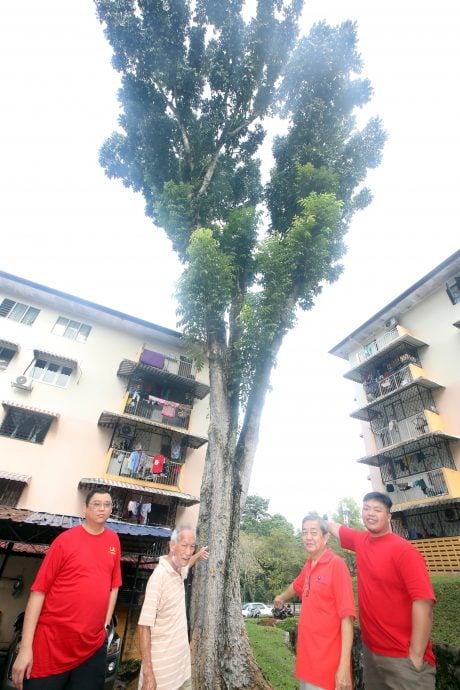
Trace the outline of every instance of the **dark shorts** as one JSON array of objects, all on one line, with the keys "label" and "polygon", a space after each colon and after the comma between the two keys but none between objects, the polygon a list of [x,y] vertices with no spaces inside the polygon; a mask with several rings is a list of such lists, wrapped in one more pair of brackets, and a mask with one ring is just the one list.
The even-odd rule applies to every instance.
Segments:
[{"label": "dark shorts", "polygon": [[363,644],[364,678],[365,687],[374,690],[435,690],[435,679],[436,673],[435,668],[425,660],[420,671],[417,670],[410,659],[405,657],[388,657],[375,654]]},{"label": "dark shorts", "polygon": [[105,673],[106,665],[106,642],[102,647],[98,650],[88,659],[76,668],[62,673],[40,678],[24,679],[23,686],[23,690],[104,690]]}]

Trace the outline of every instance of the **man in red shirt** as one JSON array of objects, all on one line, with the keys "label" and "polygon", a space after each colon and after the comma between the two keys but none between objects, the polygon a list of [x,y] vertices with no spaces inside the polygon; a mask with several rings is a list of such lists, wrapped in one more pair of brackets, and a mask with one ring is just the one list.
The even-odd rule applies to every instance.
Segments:
[{"label": "man in red shirt", "polygon": [[362,516],[366,531],[353,530],[337,523],[329,522],[329,530],[340,539],[341,546],[356,552],[358,575],[359,616],[364,648],[364,680],[366,688],[374,690],[435,690],[435,661],[430,640],[432,621],[432,612],[435,597],[424,560],[419,551],[406,540],[391,532],[390,526],[392,501],[387,495],[379,492],[370,492],[364,496]]},{"label": "man in red shirt", "polygon": [[12,678],[17,690],[104,690],[107,630],[113,613],[121,580],[120,565],[120,545],[118,535],[104,526],[112,510],[111,494],[103,490],[93,490],[85,498],[84,523],[61,534],[53,542],[36,576],[26,608],[20,650],[13,667]]},{"label": "man in red shirt", "polygon": [[296,675],[300,680],[300,690],[351,690],[351,651],[353,639],[353,620],[356,616],[350,574],[344,561],[326,547],[329,538],[327,522],[314,513],[309,513],[302,522],[302,538],[305,547],[310,556],[299,575],[287,589],[275,598],[273,606],[280,608],[290,599],[297,594],[301,599],[301,610],[298,628]]}]

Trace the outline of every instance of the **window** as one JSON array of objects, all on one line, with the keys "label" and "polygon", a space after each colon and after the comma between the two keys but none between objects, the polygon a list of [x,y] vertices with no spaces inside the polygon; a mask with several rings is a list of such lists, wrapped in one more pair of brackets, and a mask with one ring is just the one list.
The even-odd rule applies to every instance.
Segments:
[{"label": "window", "polygon": [[6,347],[0,345],[0,371],[6,370],[9,364],[13,358],[16,353],[16,350]]},{"label": "window", "polygon": [[43,359],[37,358],[34,363],[31,370],[31,375],[34,380],[40,381],[60,387],[67,387],[68,384],[73,371],[72,367]]},{"label": "window", "polygon": [[75,321],[63,317],[59,317],[52,330],[54,334],[76,340],[79,342],[86,342],[87,339],[91,331],[91,326]]},{"label": "window", "polygon": [[5,298],[0,305],[0,316],[8,318],[26,325],[32,325],[41,310],[34,307]]},{"label": "window", "polygon": [[35,443],[43,443],[50,426],[53,418],[49,416],[26,410],[18,409],[12,407],[7,409],[5,417],[0,428],[0,435],[20,440],[24,440]]}]

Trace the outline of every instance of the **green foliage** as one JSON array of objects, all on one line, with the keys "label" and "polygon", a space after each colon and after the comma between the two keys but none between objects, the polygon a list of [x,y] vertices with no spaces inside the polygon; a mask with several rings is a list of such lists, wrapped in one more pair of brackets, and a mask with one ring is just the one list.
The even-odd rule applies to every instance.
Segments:
[{"label": "green foliage", "polygon": [[269,515],[268,510],[269,501],[257,495],[249,495],[242,516],[240,541],[241,557],[240,583],[243,601],[262,601],[271,602],[276,594],[285,589],[288,584],[297,576],[306,559],[306,554],[299,534],[295,533],[293,526],[281,514]]},{"label": "green foliage", "polygon": [[[363,529],[364,527],[361,517],[361,508],[353,498],[349,497],[343,497],[339,502],[336,511],[331,518],[337,523],[345,524],[354,529]],[[352,575],[356,575],[356,556],[354,552],[344,549],[340,545],[339,540],[332,536],[329,541],[329,545],[335,553],[344,559]]]},{"label": "green foliage", "polygon": [[177,293],[182,306],[179,312],[180,316],[187,313],[190,318],[184,319],[184,329],[186,334],[196,339],[205,341],[208,335],[218,331],[221,325],[219,316],[223,312],[228,301],[232,282],[232,268],[230,256],[223,253],[218,242],[214,237],[211,229],[199,228],[192,233],[187,252],[189,259],[188,265],[179,280]]},{"label": "green foliage", "polygon": [[[372,96],[369,82],[359,77],[363,65],[357,50],[356,28],[350,21],[334,28],[321,23],[313,27],[309,35],[297,41],[297,23],[304,1],[257,0],[252,18],[243,19],[242,3],[211,0],[138,1],[122,0],[96,0],[98,14],[113,50],[113,66],[122,74],[120,130],[112,135],[101,149],[100,160],[108,175],[144,194],[147,214],[166,231],[186,269],[178,289],[180,324],[189,335],[207,342],[211,333],[227,346],[226,373],[229,389],[238,403],[234,411],[260,395],[257,386],[268,386],[266,373],[273,366],[284,335],[295,323],[297,308],[310,309],[324,282],[336,280],[341,269],[338,263],[344,252],[343,236],[354,212],[369,203],[370,193],[362,186],[369,168],[378,165],[385,137],[378,119],[358,128],[355,113]],[[259,151],[265,137],[264,118],[274,114],[282,115],[289,124],[286,134],[276,139],[274,146],[275,163],[266,189],[261,188]],[[264,234],[258,226],[260,215],[254,210],[266,202],[270,221]],[[213,283],[208,270],[214,260]],[[201,235],[201,228],[209,228],[212,234]]]},{"label": "green foliage", "polygon": [[257,534],[266,534],[267,532],[266,526],[271,522],[271,517],[268,511],[269,503],[269,499],[265,499],[257,495],[248,495],[242,512],[241,525],[242,532],[249,532]]}]

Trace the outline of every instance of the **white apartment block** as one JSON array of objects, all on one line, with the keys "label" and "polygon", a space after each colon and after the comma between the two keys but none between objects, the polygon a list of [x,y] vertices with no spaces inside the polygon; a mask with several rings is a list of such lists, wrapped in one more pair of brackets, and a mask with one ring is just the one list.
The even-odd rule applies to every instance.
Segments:
[{"label": "white apartment block", "polygon": [[366,455],[357,461],[369,466],[373,490],[385,492],[393,501],[392,520],[393,530],[413,543],[424,555],[431,572],[460,572],[460,251],[457,251],[331,349],[330,353],[348,360],[350,367],[344,376],[355,383],[357,406],[351,416],[361,421]]},{"label": "white apartment block", "polygon": [[[166,548],[171,529],[178,521],[196,525],[207,438],[209,389],[207,368],[198,372],[189,357],[180,333],[0,271],[0,592],[2,603],[0,607],[0,650],[11,635],[13,618],[25,605],[29,585],[51,540],[64,529],[80,522],[84,497],[91,488],[106,487],[113,495],[114,511],[108,526],[119,532],[123,555],[124,592],[120,596],[120,605],[127,601],[135,606],[153,562]],[[9,597],[12,584],[19,575],[24,586],[20,596]]]}]

